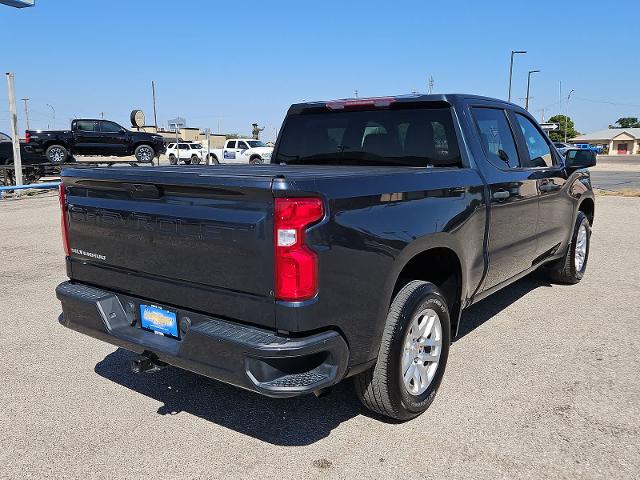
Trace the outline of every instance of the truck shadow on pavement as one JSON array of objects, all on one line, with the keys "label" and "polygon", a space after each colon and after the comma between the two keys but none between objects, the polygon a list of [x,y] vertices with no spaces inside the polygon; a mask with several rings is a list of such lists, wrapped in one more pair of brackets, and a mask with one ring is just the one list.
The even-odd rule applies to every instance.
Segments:
[{"label": "truck shadow on pavement", "polygon": [[475,304],[469,308],[463,313],[458,334],[454,342],[459,340],[526,295],[537,288],[554,286],[545,278],[543,273],[539,272],[535,272],[527,276]]},{"label": "truck shadow on pavement", "polygon": [[[163,415],[173,415],[185,412],[235,431],[275,445],[288,446],[310,445],[326,437],[343,422],[362,414],[391,423],[388,419],[370,413],[360,405],[350,381],[344,381],[335,387],[330,395],[318,398],[311,395],[286,399],[272,399],[186,371],[171,366],[154,374],[136,374],[130,371],[129,361],[136,355],[120,348],[96,364],[95,372],[104,378],[163,403],[156,413]],[[529,276],[474,306],[465,312],[458,339],[465,336],[526,294],[537,288],[550,285],[535,276]]]}]

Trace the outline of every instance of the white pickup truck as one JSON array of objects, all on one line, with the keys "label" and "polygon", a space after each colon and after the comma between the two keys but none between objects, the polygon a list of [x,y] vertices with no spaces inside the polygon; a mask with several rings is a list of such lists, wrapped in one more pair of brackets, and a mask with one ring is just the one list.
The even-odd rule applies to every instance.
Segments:
[{"label": "white pickup truck", "polygon": [[226,140],[223,149],[211,149],[210,156],[211,163],[217,164],[228,163],[246,163],[253,164],[268,163],[271,158],[273,147],[269,147],[260,140],[250,139],[234,139]]}]

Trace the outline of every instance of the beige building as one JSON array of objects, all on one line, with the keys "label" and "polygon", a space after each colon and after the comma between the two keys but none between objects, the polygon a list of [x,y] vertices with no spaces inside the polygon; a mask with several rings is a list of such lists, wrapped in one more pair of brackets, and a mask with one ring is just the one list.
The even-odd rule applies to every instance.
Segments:
[{"label": "beige building", "polygon": [[640,128],[612,128],[578,136],[570,140],[571,143],[588,143],[603,147],[604,153],[611,155],[621,155],[640,154]]},{"label": "beige building", "polygon": [[[202,132],[199,128],[186,127],[179,129],[178,136],[180,141],[189,142],[198,142],[203,144],[205,148],[207,147],[206,143],[207,137],[206,133]],[[164,137],[165,143],[175,142],[176,138],[176,132],[171,130],[167,130],[153,126],[143,126],[141,127],[132,127],[132,129],[149,133],[156,133]],[[209,138],[210,148],[222,148],[226,139],[226,135],[214,134],[210,134]]]}]

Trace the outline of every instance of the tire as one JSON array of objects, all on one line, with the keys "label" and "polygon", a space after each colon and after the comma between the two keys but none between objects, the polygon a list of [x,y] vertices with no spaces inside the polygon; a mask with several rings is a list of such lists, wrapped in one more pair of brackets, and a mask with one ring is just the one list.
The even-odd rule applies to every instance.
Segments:
[{"label": "tire", "polygon": [[[448,306],[444,297],[436,286],[429,282],[414,280],[405,285],[395,296],[389,311],[376,364],[368,370],[356,375],[353,380],[356,392],[363,405],[373,412],[398,420],[405,421],[416,417],[426,411],[433,401],[445,371],[450,341],[450,319]],[[434,313],[437,317],[432,323],[430,338],[422,337],[423,341],[436,340],[435,346],[427,346],[429,352],[414,350],[419,345],[412,341],[415,329],[425,322],[430,322]],[[416,382],[415,377],[409,379],[416,391],[410,391],[411,386],[405,383],[403,369],[407,364],[410,371],[428,372],[424,382]],[[417,367],[421,362],[416,362],[419,354],[428,359],[433,351],[437,356],[437,362],[429,362],[429,367]],[[436,329],[438,322],[440,329]]]},{"label": "tire", "polygon": [[210,160],[211,160],[211,164],[215,165],[219,165],[220,163],[218,159],[215,155],[211,155]]},{"label": "tire", "polygon": [[201,160],[197,155],[192,155],[191,160],[191,164],[196,165],[200,164]]},{"label": "tire", "polygon": [[63,145],[57,144],[53,144],[55,145],[51,145],[46,149],[45,154],[49,162],[61,164],[65,162],[69,156],[68,150]]},{"label": "tire", "polygon": [[262,158],[258,156],[254,156],[256,157],[252,157],[249,162],[251,165],[255,165],[262,164],[263,162]]},{"label": "tire", "polygon": [[141,144],[136,147],[134,153],[135,159],[140,163],[152,163],[155,156],[155,152],[153,148],[149,145],[145,144]]},{"label": "tire", "polygon": [[588,218],[583,212],[579,211],[574,226],[570,243],[564,256],[559,260],[544,267],[550,280],[556,283],[567,284],[577,284],[583,277],[586,270],[590,247],[591,227]]},{"label": "tire", "polygon": [[172,165],[177,165],[178,161],[176,156],[174,154],[170,154],[169,157],[169,163]]},{"label": "tire", "polygon": [[185,165],[190,165],[191,163],[191,159],[185,159],[183,160]]}]

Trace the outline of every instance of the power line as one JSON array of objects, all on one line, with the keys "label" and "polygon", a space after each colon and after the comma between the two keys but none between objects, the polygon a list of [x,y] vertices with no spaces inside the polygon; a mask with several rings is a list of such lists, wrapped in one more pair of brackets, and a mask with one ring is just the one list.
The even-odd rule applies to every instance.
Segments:
[{"label": "power line", "polygon": [[610,104],[608,105],[623,106],[640,108],[640,104],[634,104],[615,102],[604,100],[600,100],[588,99],[583,97],[579,97],[575,96],[577,97],[572,97],[579,100],[590,102],[593,103]]}]

